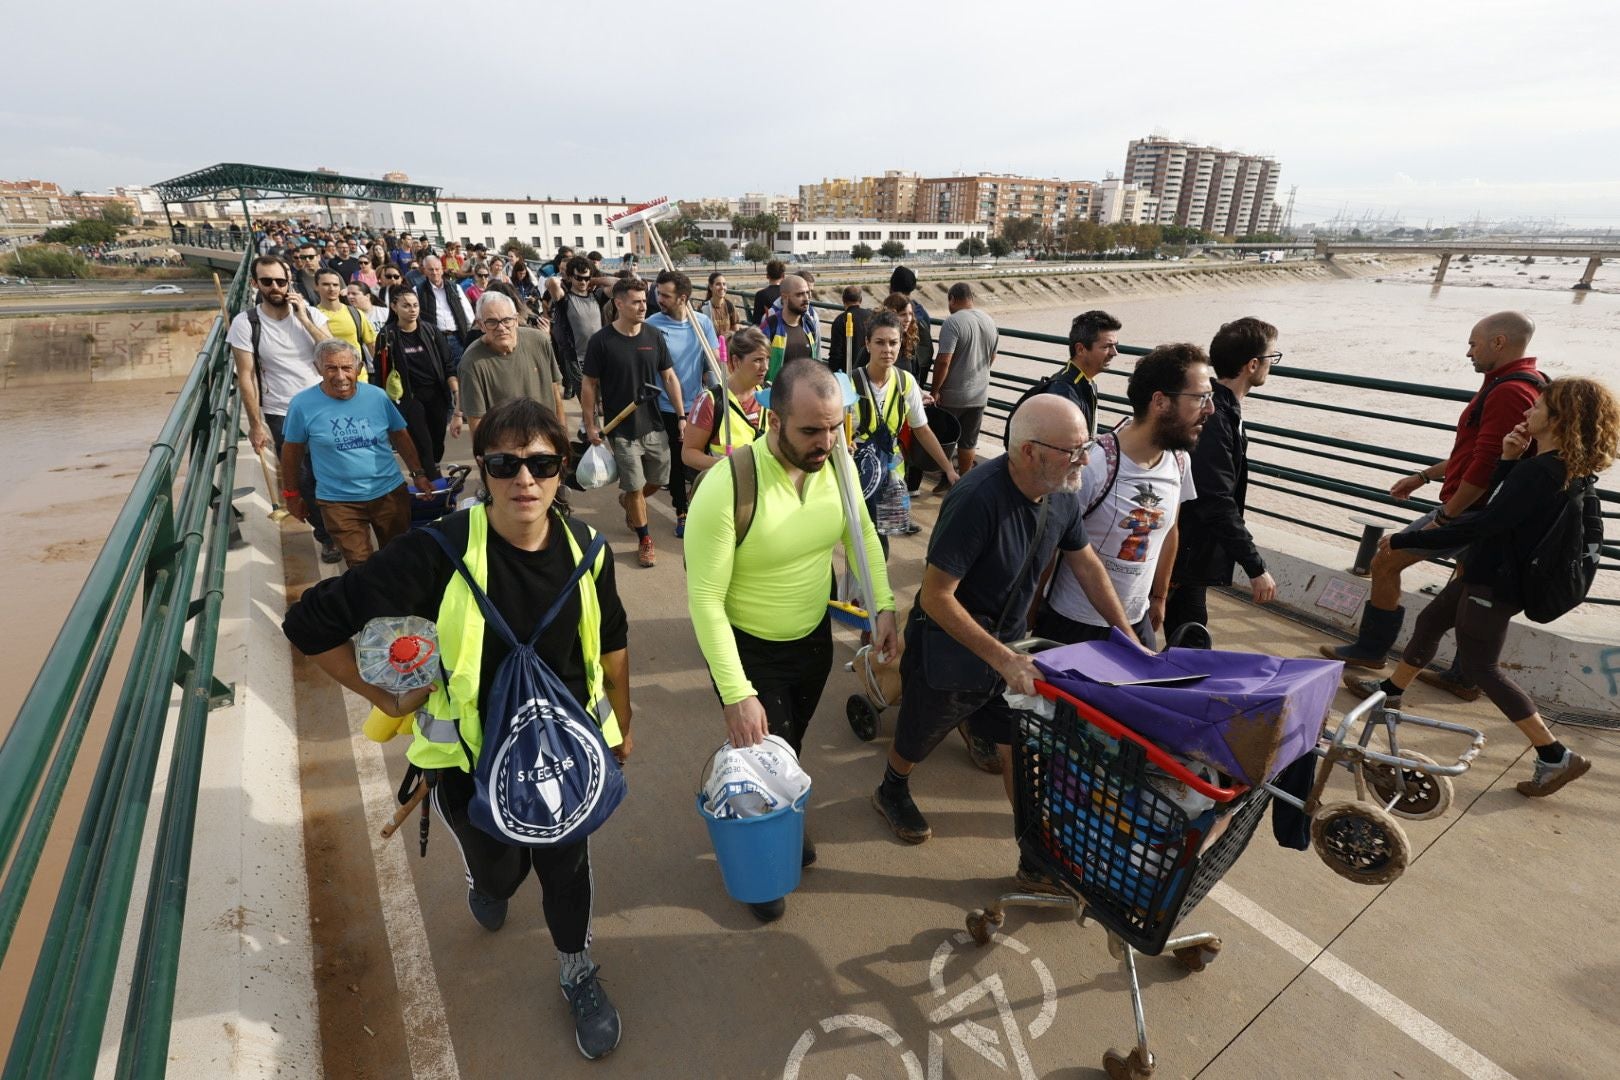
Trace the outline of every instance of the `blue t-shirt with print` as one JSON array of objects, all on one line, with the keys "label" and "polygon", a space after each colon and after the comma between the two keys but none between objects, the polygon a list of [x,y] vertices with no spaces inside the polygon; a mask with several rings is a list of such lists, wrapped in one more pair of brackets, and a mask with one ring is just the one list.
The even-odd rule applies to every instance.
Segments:
[{"label": "blue t-shirt with print", "polygon": [[354,396],[345,400],[333,398],[318,384],[293,396],[285,419],[284,434],[286,441],[305,444],[314,470],[317,499],[326,502],[365,502],[380,498],[399,487],[403,481],[388,434],[406,428],[403,417],[385,392],[373,384],[358,384]]}]

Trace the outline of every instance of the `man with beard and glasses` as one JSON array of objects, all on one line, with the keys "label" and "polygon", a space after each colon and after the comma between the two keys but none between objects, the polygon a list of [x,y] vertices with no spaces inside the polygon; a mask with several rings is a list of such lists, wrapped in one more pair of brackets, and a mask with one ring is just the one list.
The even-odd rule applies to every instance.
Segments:
[{"label": "man with beard and glasses", "polygon": [[318,283],[318,272],[322,268],[317,247],[312,243],[305,242],[296,249],[294,257],[294,273],[292,284],[294,291],[312,306],[319,305]]},{"label": "man with beard and glasses", "polygon": [[[947,494],[930,538],[921,588],[907,621],[900,711],[882,782],[871,802],[902,842],[921,844],[933,833],[910,795],[909,776],[953,729],[965,724],[973,737],[992,745],[1010,800],[1012,796],[1011,740],[1015,725],[1002,691],[1032,694],[1036,670],[1030,657],[1007,644],[1027,636],[1027,618],[1043,570],[1054,558],[1097,593],[1116,621],[1124,621],[1096,554],[1090,548],[1082,522],[1081,480],[1083,467],[1097,456],[1079,407],[1067,400],[1045,394],[1027,403],[1013,416],[1005,453],[967,474]],[[1020,866],[1019,881],[1027,886],[1038,882],[1037,871]]]},{"label": "man with beard and glasses", "polygon": [[[325,315],[291,287],[293,272],[280,256],[258,256],[249,268],[261,302],[235,315],[228,333],[243,409],[249,423],[249,438],[256,455],[272,444],[278,460],[282,453],[285,417],[292,398],[299,392],[322,381],[315,365],[315,346],[331,337]],[[281,478],[283,493],[299,496],[310,508],[309,519],[325,563],[336,563],[342,556],[325,527],[315,500],[315,477],[306,464],[298,476]]]},{"label": "man with beard and glasses", "polygon": [[465,352],[459,375],[464,394],[465,417],[475,434],[483,416],[503,403],[518,398],[529,398],[552,410],[560,423],[565,421],[560,371],[547,333],[521,325],[515,302],[503,293],[491,291],[481,296],[477,306],[478,324],[484,335]]},{"label": "man with beard and glasses", "polygon": [[[833,581],[832,551],[846,541],[863,544],[874,579],[877,654],[893,658],[896,650],[894,606],[876,530],[861,503],[858,536],[850,537],[834,469],[826,465],[843,432],[844,414],[841,391],[831,372],[814,362],[796,361],[783,368],[771,392],[769,429],[764,439],[738,447],[711,469],[693,497],[685,541],[689,614],[723,708],[727,737],[734,747],[758,745],[768,733],[778,735],[799,754],[831,668],[833,651],[828,601]],[[756,917],[767,923],[783,916],[785,898],[750,905]],[[752,503],[754,513],[743,531],[734,508]],[[801,861],[810,866],[817,853],[807,835]]]},{"label": "man with beard and glasses", "polygon": [[[607,290],[596,284],[597,273],[586,258],[573,256],[564,264],[563,277],[567,286],[566,292],[556,295],[552,302],[550,327],[555,352],[562,371],[565,397],[577,397],[583,374],[583,366],[587,344],[602,327],[604,309],[611,303]],[[548,279],[548,288],[556,279]]]},{"label": "man with beard and glasses", "polygon": [[[1102,590],[1070,573],[1054,572],[1046,607],[1035,620],[1036,635],[1067,643],[1107,638],[1114,627],[1124,629],[1150,649],[1157,646],[1157,633],[1162,626],[1178,542],[1177,518],[1180,505],[1197,497],[1192,474],[1192,455],[1205,423],[1214,411],[1210,364],[1203,350],[1192,344],[1159,345],[1135,365],[1126,392],[1134,414],[1100,440],[1084,471],[1084,521],[1088,539],[1105,568],[1111,587]],[[1121,625],[1115,605],[1122,606],[1126,624]]]}]

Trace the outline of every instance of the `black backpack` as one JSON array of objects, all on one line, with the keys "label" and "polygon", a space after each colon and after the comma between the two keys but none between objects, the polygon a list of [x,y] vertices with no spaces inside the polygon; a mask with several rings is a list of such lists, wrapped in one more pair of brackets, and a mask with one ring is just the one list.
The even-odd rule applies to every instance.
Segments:
[{"label": "black backpack", "polygon": [[1584,600],[1595,578],[1603,535],[1599,503],[1595,490],[1596,477],[1586,477],[1576,482],[1562,494],[1563,501],[1556,519],[1537,544],[1528,561],[1516,567],[1517,594],[1527,617],[1536,623],[1548,623],[1570,611]]}]

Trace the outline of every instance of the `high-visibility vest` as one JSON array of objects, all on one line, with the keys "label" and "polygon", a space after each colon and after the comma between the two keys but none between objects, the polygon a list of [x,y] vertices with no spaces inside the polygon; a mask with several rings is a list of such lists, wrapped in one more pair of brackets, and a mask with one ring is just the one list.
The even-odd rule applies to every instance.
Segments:
[{"label": "high-visibility vest", "polygon": [[[853,436],[858,443],[868,440],[878,431],[878,421],[881,416],[891,436],[898,438],[901,425],[906,415],[906,399],[911,389],[910,376],[904,371],[896,367],[891,369],[891,376],[886,385],[883,402],[875,401],[875,394],[860,393],[859,403],[867,407],[857,409],[858,419]],[[873,389],[869,379],[862,379],[857,383],[869,391]]]},{"label": "high-visibility vest", "polygon": [[726,408],[732,411],[730,427],[731,441],[726,440],[727,422],[721,411],[718,396],[719,387],[710,387],[706,391],[714,401],[714,425],[708,446],[709,452],[716,457],[727,457],[733,448],[756,440],[764,434],[764,410],[760,409],[761,421],[757,427],[749,421],[739,399],[729,388],[725,388]]},{"label": "high-visibility vest", "polygon": [[[449,677],[436,686],[413,724],[413,740],[406,753],[410,761],[424,769],[458,768],[470,772],[479,755],[483,732],[478,707],[486,619],[461,574],[454,572],[441,600],[436,621],[442,660]],[[595,584],[608,555],[604,547],[591,571],[578,584],[581,608],[578,631],[586,677],[588,707],[610,747],[622,743],[622,737],[605,691],[600,639],[601,613]],[[469,534],[463,561],[480,588],[488,592],[487,515],[485,507],[477,504],[468,512]],[[566,539],[576,566],[584,551],[559,514],[553,522]]]}]

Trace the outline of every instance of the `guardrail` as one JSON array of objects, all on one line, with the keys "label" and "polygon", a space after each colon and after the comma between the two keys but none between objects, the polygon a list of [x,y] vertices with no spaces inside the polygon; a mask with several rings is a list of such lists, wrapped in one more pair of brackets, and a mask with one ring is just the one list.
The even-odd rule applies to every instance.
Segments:
[{"label": "guardrail", "polygon": [[[1330,510],[1380,519],[1398,527],[1440,504],[1426,499],[1397,500],[1371,479],[1381,474],[1400,476],[1445,459],[1402,448],[1399,433],[1415,429],[1452,434],[1456,425],[1409,416],[1399,403],[1402,397],[1466,403],[1473,395],[1472,391],[1349,374],[1278,366],[1270,374],[1274,379],[1333,385],[1371,392],[1384,407],[1374,409],[1323,402],[1272,391],[1252,391],[1246,400],[1275,407],[1352,417],[1369,427],[1366,441],[1333,437],[1308,427],[1256,422],[1252,409],[1244,421],[1250,440],[1250,487],[1278,495],[1278,505],[1260,506],[1252,496],[1246,511],[1358,544],[1361,535],[1332,525]],[[999,326],[1001,358],[1017,358],[1059,369],[1067,360],[1068,342],[1061,336]],[[1019,397],[1038,379],[1010,371],[993,369],[984,433],[1004,440],[1006,421]],[[1131,410],[1123,393],[1100,393],[1098,427],[1123,419]],[[1620,573],[1620,544],[1606,543],[1601,547],[1600,575]],[[1620,520],[1620,492],[1598,489],[1605,520]],[[1007,348],[1008,341],[1059,347],[1055,355]],[[1285,455],[1303,455],[1332,468],[1307,469],[1286,462]],[[1620,599],[1594,595],[1586,604],[1620,607]],[[1146,356],[1147,348],[1120,345],[1120,354]],[[1106,370],[1104,376],[1124,381],[1129,372]],[[841,306],[818,302],[817,307],[837,312]],[[942,325],[943,319],[930,318],[932,325]]]},{"label": "guardrail", "polygon": [[[11,859],[0,893],[0,959],[11,949],[17,922],[139,587],[143,596],[138,628],[101,754],[5,1065],[4,1080],[94,1075],[125,930],[160,747],[172,713],[176,722],[165,794],[117,1059],[117,1077],[160,1077],[165,1073],[207,714],[232,696],[213,676],[226,550],[234,525],[231,503],[241,411],[222,317],[217,317],[186,381],[0,750],[0,864]],[[248,295],[246,256],[229,286],[228,310],[239,311]],[[188,650],[181,645],[187,623],[193,626]],[[176,685],[181,688],[177,711],[171,704]]]}]

